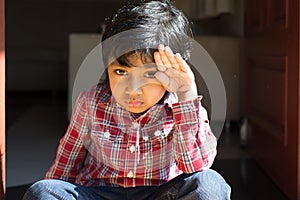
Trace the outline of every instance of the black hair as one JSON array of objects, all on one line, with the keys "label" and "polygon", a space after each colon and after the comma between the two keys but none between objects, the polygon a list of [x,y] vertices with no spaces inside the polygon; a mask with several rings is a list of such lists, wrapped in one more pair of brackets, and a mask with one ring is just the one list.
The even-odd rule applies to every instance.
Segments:
[{"label": "black hair", "polygon": [[[117,61],[123,65],[129,65],[128,60],[129,56],[135,53],[140,53],[143,62],[145,63],[150,60],[154,63],[154,52],[157,51],[158,45],[161,44],[168,46],[176,53],[180,53],[183,58],[187,61],[189,60],[191,51],[191,44],[193,36],[190,24],[183,12],[177,9],[170,0],[140,0],[140,3],[129,3],[118,10],[116,14],[109,20],[102,37],[102,52],[103,62],[107,68],[112,60],[109,61],[110,57]],[[107,71],[101,79],[102,82],[108,82]]]},{"label": "black hair", "polygon": [[168,46],[175,52],[180,54],[187,61],[190,57],[191,39],[193,36],[189,22],[182,11],[178,10],[169,0],[145,0],[138,3],[129,3],[118,10],[116,14],[111,18],[107,25],[102,37],[103,47],[102,51],[103,55],[104,63],[107,67],[109,65],[108,58],[112,57],[120,61],[125,61],[125,58],[135,52],[140,51],[145,55],[153,59],[153,54],[157,49],[158,45],[161,44]]}]

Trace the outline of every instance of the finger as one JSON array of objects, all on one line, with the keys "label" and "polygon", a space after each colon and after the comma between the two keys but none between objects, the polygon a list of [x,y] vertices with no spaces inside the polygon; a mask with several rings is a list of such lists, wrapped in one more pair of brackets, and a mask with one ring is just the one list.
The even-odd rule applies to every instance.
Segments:
[{"label": "finger", "polygon": [[181,56],[179,53],[176,53],[175,57],[179,64],[181,71],[186,72],[188,72],[190,68],[189,67],[189,66],[186,62]]},{"label": "finger", "polygon": [[155,73],[155,77],[159,80],[165,89],[170,92],[173,92],[169,86],[170,79],[169,78],[165,73],[158,71],[159,72]]},{"label": "finger", "polygon": [[155,52],[154,55],[154,59],[156,64],[159,71],[165,71],[166,69],[166,67],[164,66],[160,56],[160,53],[159,52]]},{"label": "finger", "polygon": [[163,45],[159,45],[158,48],[158,52],[159,50],[160,55],[163,65],[167,68],[171,68],[172,66],[167,56],[165,51],[165,47]]},{"label": "finger", "polygon": [[170,63],[171,63],[172,67],[176,69],[180,69],[180,67],[176,59],[175,60],[175,56],[173,52],[169,46],[166,46],[165,48],[165,52],[167,56]]}]

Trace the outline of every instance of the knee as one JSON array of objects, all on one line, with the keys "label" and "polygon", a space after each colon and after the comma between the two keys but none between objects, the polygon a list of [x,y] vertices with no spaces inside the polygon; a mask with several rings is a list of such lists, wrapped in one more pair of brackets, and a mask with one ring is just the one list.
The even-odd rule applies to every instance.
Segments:
[{"label": "knee", "polygon": [[196,181],[198,190],[199,191],[204,193],[208,195],[206,196],[215,197],[211,199],[230,199],[231,189],[230,187],[221,175],[217,172],[213,170],[209,169],[204,171],[198,172],[193,177],[194,181]]},{"label": "knee", "polygon": [[222,176],[217,172],[211,169],[207,169],[209,170],[203,170],[205,171],[197,172],[195,175],[197,176],[195,177],[199,182],[199,184],[205,184],[209,186],[210,185],[217,185],[226,183],[226,182]]},{"label": "knee", "polygon": [[68,183],[64,181],[58,180],[40,180],[29,187],[29,188],[25,193],[23,199],[24,200],[36,200],[49,199],[51,196],[51,199],[64,199],[61,197],[65,196],[63,189],[67,187],[65,186],[68,186]]},{"label": "knee", "polygon": [[42,191],[46,189],[44,188],[49,184],[49,180],[43,180],[39,181],[30,186],[26,192],[25,193],[23,197],[23,200],[40,199],[39,196]]}]

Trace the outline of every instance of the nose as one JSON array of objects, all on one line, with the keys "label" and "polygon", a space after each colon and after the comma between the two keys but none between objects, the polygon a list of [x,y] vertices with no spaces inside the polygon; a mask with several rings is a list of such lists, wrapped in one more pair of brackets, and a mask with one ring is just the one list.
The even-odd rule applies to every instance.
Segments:
[{"label": "nose", "polygon": [[128,94],[133,95],[137,95],[142,94],[142,90],[143,82],[141,79],[141,78],[134,77],[130,77],[127,81],[126,85],[127,85],[125,92]]}]

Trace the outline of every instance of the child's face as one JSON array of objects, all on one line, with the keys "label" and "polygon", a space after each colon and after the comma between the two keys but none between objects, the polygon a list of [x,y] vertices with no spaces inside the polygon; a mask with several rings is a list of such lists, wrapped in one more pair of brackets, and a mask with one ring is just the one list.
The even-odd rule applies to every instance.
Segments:
[{"label": "child's face", "polygon": [[132,54],[128,59],[133,66],[122,66],[116,61],[112,63],[108,66],[108,70],[109,82],[112,94],[118,103],[132,113],[141,113],[145,111],[157,103],[163,96],[166,91],[158,80],[153,76],[157,71],[157,67],[152,61],[146,62],[150,64],[144,64],[141,59],[139,54]]}]

